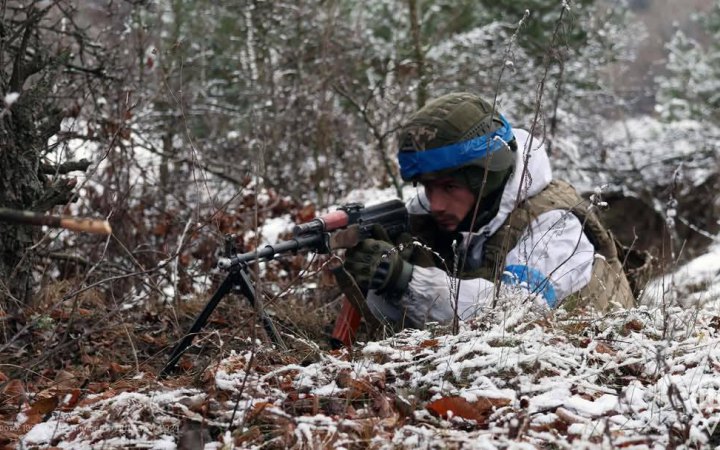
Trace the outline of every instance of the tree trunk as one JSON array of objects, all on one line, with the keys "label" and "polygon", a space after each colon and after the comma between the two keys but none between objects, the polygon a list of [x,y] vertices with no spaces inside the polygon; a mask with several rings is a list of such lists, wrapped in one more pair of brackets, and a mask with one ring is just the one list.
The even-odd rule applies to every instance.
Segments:
[{"label": "tree trunk", "polygon": [[423,107],[427,101],[428,93],[428,84],[426,64],[421,33],[421,24],[419,20],[419,16],[417,0],[408,0],[408,13],[409,17],[412,42],[413,54],[417,70],[418,84],[416,103],[418,109]]},{"label": "tree trunk", "polygon": [[[30,92],[23,92],[20,99],[9,108],[5,109],[6,113],[0,124],[0,144],[3,148],[0,152],[0,205],[18,209],[31,209],[42,196],[44,187],[38,175],[38,169],[40,161],[40,151],[44,146],[35,129],[33,117],[34,108],[42,109],[42,105],[30,98]],[[0,277],[3,281],[0,291],[0,297],[3,305],[8,305],[7,301],[13,299],[22,304],[29,301],[32,264],[32,258],[28,251],[33,242],[33,229],[29,226],[22,226],[0,223]],[[22,99],[27,94],[28,100]]]},{"label": "tree trunk", "polygon": [[[55,100],[52,92],[53,76],[63,59],[49,57],[39,37],[40,22],[45,13],[30,6],[16,17],[6,17],[7,10],[3,10],[0,23],[0,56],[7,66],[0,68],[0,90],[5,96],[0,106],[0,206],[44,212],[56,205],[68,202],[71,198],[74,184],[59,176],[65,170],[40,163],[50,138],[59,132],[62,116],[61,111],[54,104]],[[0,308],[14,310],[30,301],[32,282],[33,257],[31,251],[34,230],[30,227],[0,223]],[[14,41],[4,40],[8,36],[15,36]],[[86,168],[90,163],[83,163],[79,168]]]}]

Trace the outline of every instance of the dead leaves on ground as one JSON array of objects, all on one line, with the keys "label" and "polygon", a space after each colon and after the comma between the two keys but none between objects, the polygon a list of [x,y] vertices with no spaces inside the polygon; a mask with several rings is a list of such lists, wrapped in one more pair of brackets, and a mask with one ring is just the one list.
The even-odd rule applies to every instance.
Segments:
[{"label": "dead leaves on ground", "polygon": [[512,400],[504,398],[479,397],[476,401],[471,402],[460,396],[449,396],[438,399],[427,404],[426,409],[436,416],[442,417],[444,419],[450,419],[457,417],[467,420],[474,421],[480,426],[484,426],[487,422],[488,417],[497,408],[509,405]]}]

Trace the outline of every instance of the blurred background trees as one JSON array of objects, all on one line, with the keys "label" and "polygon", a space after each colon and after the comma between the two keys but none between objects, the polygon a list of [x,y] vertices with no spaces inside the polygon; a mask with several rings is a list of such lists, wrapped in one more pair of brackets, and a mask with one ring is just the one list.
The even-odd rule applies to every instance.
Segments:
[{"label": "blurred background trees", "polygon": [[[42,1],[3,1],[0,10],[0,86],[3,94],[3,104],[0,111],[0,206],[44,212],[75,200],[79,180],[67,175],[86,172],[91,165],[90,159],[76,160],[72,148],[67,146],[69,138],[62,130],[63,120],[78,117],[85,101],[114,81],[106,69],[111,63],[102,45],[93,41],[89,34],[75,22],[76,6],[70,3]],[[31,300],[35,283],[33,273],[39,255],[31,227],[0,223],[0,299],[4,308],[16,309]],[[91,103],[82,113],[93,116],[94,110]]]},{"label": "blurred background trees", "polygon": [[[638,48],[650,38],[638,16],[649,8],[648,2],[599,0],[558,1],[332,0],[219,2],[212,0],[105,1],[43,0],[2,3],[3,97],[0,205],[43,210],[109,217],[115,233],[111,239],[2,226],[3,308],[31,299],[33,290],[52,281],[69,281],[58,298],[69,301],[94,285],[119,304],[135,305],[151,298],[170,303],[206,290],[224,233],[236,233],[246,249],[278,236],[261,227],[272,219],[301,220],[342,201],[357,188],[386,188],[394,195],[403,195],[395,161],[395,131],[405,117],[428,99],[455,90],[472,90],[492,99],[515,126],[531,130],[549,146],[557,174],[589,193],[603,185],[612,201],[636,200],[653,219],[646,227],[706,246],[717,229],[717,208],[699,211],[697,205],[715,202],[714,184],[717,177],[718,5],[700,21],[705,31],[689,37],[684,15],[677,34],[667,36],[666,62],[630,90]],[[68,183],[66,161],[87,159]],[[635,238],[634,223],[621,213],[627,241]],[[713,2],[694,2],[708,12]]]}]

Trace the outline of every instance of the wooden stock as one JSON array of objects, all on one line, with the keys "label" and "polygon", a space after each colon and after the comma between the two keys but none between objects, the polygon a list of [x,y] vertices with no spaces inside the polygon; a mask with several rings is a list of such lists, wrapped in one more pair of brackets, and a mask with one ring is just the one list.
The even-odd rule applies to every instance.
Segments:
[{"label": "wooden stock", "polygon": [[79,219],[67,217],[61,217],[60,222],[60,227],[75,231],[85,232],[99,234],[109,235],[113,232],[108,221],[104,220],[88,219],[87,218]]},{"label": "wooden stock", "polygon": [[57,216],[40,214],[28,211],[17,210],[6,208],[0,208],[0,221],[41,226],[58,227],[76,231],[108,235],[112,233],[111,227],[109,221],[85,218],[76,218],[68,216]]}]

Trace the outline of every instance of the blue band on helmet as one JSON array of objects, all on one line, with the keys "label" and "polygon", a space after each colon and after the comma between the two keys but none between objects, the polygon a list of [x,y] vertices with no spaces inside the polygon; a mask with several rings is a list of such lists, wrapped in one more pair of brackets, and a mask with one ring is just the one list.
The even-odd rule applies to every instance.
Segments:
[{"label": "blue band on helmet", "polygon": [[[486,156],[500,149],[513,138],[512,128],[503,115],[498,114],[503,126],[491,133],[458,143],[423,151],[400,151],[398,154],[401,176],[404,180],[409,180],[418,176],[464,165],[472,161]],[[496,136],[502,140],[495,140]]]},{"label": "blue band on helmet", "polygon": [[538,293],[542,295],[550,308],[554,308],[558,301],[554,288],[550,280],[537,269],[523,265],[508,265],[505,269],[502,279],[503,283],[511,285],[521,285],[526,288],[532,293]]}]

